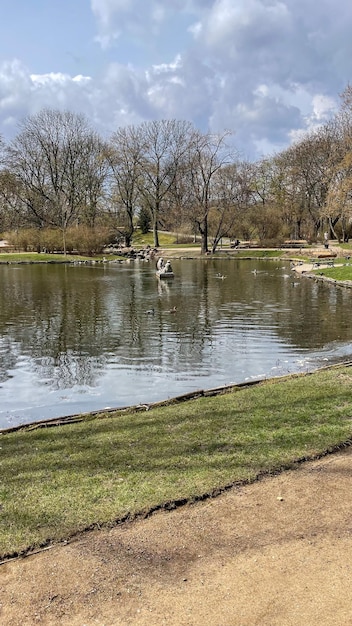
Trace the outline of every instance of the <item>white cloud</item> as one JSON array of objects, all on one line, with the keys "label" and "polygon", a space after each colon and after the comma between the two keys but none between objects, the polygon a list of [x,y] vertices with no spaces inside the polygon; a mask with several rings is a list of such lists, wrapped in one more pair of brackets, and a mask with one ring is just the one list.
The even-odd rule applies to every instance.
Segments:
[{"label": "white cloud", "polygon": [[213,0],[106,0],[91,0],[92,11],[97,20],[98,30],[97,41],[105,48],[112,44],[124,33],[132,37],[137,36],[147,42],[151,35],[157,36],[162,30],[166,22],[179,18],[181,14],[192,16],[202,14],[207,8],[213,4]]},{"label": "white cloud", "polygon": [[91,78],[87,76],[77,75],[73,77],[63,73],[31,74],[26,66],[16,60],[10,63],[4,63],[0,65],[0,120],[5,128],[4,134],[14,134],[19,121],[26,116],[37,112],[43,107],[72,109],[76,111],[87,110]]},{"label": "white cloud", "polygon": [[121,125],[138,123],[146,119],[176,118],[190,120],[203,130],[220,131],[233,128],[240,150],[253,157],[264,149],[273,150],[286,145],[296,134],[325,122],[336,108],[339,94],[351,79],[350,62],[352,51],[350,0],[264,0],[121,0],[90,0],[97,27],[97,36],[104,49],[96,45],[92,72],[89,65],[70,72],[36,72],[32,65],[31,71],[19,60],[3,62],[0,67],[0,134],[9,135],[15,120],[44,107],[65,108],[86,113],[99,130],[109,133]]},{"label": "white cloud", "polygon": [[31,74],[30,77],[34,87],[37,86],[46,86],[59,85],[64,86],[71,82],[75,83],[86,84],[91,81],[91,77],[79,75],[72,77],[66,74],[60,73],[48,73],[46,74]]},{"label": "white cloud", "polygon": [[223,50],[226,44],[227,53],[234,57],[246,50],[253,50],[253,45],[258,49],[262,49],[270,43],[270,47],[284,37],[290,25],[290,16],[287,6],[281,2],[270,4],[264,3],[260,0],[238,0],[234,2],[230,0],[219,0],[209,13],[202,30],[205,42],[208,47]]},{"label": "white cloud", "polygon": [[312,101],[313,115],[315,119],[319,122],[324,122],[328,120],[336,108],[336,102],[333,98],[320,94],[316,94],[318,95],[313,96]]},{"label": "white cloud", "polygon": [[156,32],[156,30],[162,23],[165,17],[165,7],[163,3],[152,1],[147,3],[136,0],[91,0],[91,5],[93,13],[97,19],[98,29],[97,41],[105,48],[110,45],[126,31],[134,35],[138,34],[144,37],[148,31]]}]

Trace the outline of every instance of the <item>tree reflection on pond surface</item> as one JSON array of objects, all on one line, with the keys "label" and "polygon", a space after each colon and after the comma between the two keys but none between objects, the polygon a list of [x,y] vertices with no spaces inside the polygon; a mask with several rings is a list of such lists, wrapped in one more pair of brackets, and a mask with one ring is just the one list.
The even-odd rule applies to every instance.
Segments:
[{"label": "tree reflection on pond surface", "polygon": [[54,265],[0,265],[0,428],[31,421],[99,409],[156,401],[200,388],[206,388],[297,371],[304,371],[341,358],[349,358],[351,352],[350,291],[292,275],[288,264],[272,261],[219,260],[209,259],[173,261],[175,278],[171,283],[156,279],[154,265],[144,262],[97,266]]}]

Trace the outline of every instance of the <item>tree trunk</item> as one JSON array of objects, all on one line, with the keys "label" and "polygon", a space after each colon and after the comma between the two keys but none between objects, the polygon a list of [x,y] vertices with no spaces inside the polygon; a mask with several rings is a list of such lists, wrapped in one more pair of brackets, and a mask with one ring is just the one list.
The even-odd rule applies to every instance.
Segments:
[{"label": "tree trunk", "polygon": [[158,232],[157,221],[155,218],[153,221],[153,233],[154,243],[154,247],[157,248],[159,247],[159,241]]},{"label": "tree trunk", "polygon": [[201,231],[201,254],[207,254],[208,252],[208,233],[207,222],[205,222],[204,226]]},{"label": "tree trunk", "polygon": [[337,234],[334,228],[335,223],[333,223],[333,221],[330,216],[329,219],[329,227],[331,232],[338,242],[340,243],[340,238]]},{"label": "tree trunk", "polygon": [[63,245],[63,250],[65,257],[66,255],[66,231],[65,226],[62,231]]}]

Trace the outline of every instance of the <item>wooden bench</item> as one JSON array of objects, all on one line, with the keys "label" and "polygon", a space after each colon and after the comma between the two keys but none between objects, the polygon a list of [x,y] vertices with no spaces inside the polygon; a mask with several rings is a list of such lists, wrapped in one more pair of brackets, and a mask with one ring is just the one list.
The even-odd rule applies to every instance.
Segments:
[{"label": "wooden bench", "polygon": [[280,248],[286,248],[291,249],[289,248],[295,249],[299,249],[304,248],[308,246],[308,244],[307,240],[286,240],[281,244]]},{"label": "wooden bench", "polygon": [[247,249],[256,248],[260,248],[260,247],[259,243],[255,242],[251,242],[247,241],[249,242],[240,242],[237,247],[237,249]]},{"label": "wooden bench", "polygon": [[320,267],[325,264],[327,267],[334,267],[334,263],[335,259],[333,258],[311,258],[309,262],[311,263],[313,267],[312,269]]}]

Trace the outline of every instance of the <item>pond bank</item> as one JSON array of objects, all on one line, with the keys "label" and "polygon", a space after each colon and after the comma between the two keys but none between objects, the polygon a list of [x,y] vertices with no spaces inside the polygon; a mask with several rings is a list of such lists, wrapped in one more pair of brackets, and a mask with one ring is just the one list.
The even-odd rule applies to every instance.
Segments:
[{"label": "pond bank", "polygon": [[[3,623],[9,626],[33,626],[40,623],[56,626],[78,626],[95,623],[99,626],[143,626],[167,624],[173,626],[215,624],[222,626],[241,624],[269,626],[292,626],[303,623],[315,626],[348,625],[350,620],[352,602],[351,575],[352,539],[350,529],[352,510],[350,477],[352,469],[352,448],[347,440],[339,451],[308,462],[292,465],[292,469],[274,475],[270,472],[251,484],[236,484],[216,497],[190,502],[184,506],[165,508],[148,517],[144,516],[123,524],[97,525],[91,531],[76,535],[68,542],[48,545],[46,550],[1,564],[0,615]],[[285,414],[291,425],[289,436],[295,431],[291,410],[293,406],[285,394]],[[80,483],[78,479],[70,499],[79,504]],[[114,485],[109,481],[110,495],[123,488],[123,480]],[[96,454],[92,434],[87,431],[92,455]],[[41,483],[48,506],[47,478]],[[41,525],[49,520],[48,510],[41,514]],[[345,407],[345,419],[351,419],[351,407]],[[340,369],[335,375],[344,377],[348,371]],[[238,446],[236,454],[240,460],[242,449]],[[262,446],[259,432],[253,435]],[[329,407],[334,411],[336,406],[333,398]],[[63,443],[57,437],[55,447]],[[31,467],[37,473],[38,463]],[[180,477],[186,468],[179,468]],[[56,468],[58,485],[60,471]],[[226,463],[228,449],[222,462]],[[136,433],[131,441],[136,444]],[[27,448],[33,445],[28,439]]]},{"label": "pond bank", "polygon": [[[302,263],[298,263],[292,266],[291,269],[298,274],[303,275],[307,278],[332,284],[333,285],[343,287],[348,289],[352,289],[352,280],[336,280],[332,278],[319,273],[314,262],[306,263]],[[342,260],[340,264],[338,259],[334,264],[334,267],[344,267],[344,262],[343,264]],[[324,269],[324,261],[321,264],[321,269]],[[315,269],[317,271],[312,271]]]},{"label": "pond bank", "polygon": [[93,528],[118,524],[147,514],[158,509],[173,509],[176,505],[212,497],[236,485],[250,482],[265,474],[280,471],[339,445],[351,436],[352,401],[350,393],[352,373],[350,363],[304,375],[263,381],[258,385],[243,387],[215,397],[203,397],[175,405],[159,406],[143,412],[94,415],[89,419],[62,427],[31,429],[1,434],[2,482],[0,528],[0,554],[3,558],[26,553],[36,547],[43,547]]},{"label": "pond bank", "polygon": [[56,626],[79,626],[93,624],[100,626],[162,626],[202,626],[206,624],[229,625],[293,626],[304,623],[313,626],[350,625],[352,600],[351,573],[352,541],[350,527],[352,508],[350,477],[352,470],[352,448],[346,448],[340,452],[250,485],[235,488],[217,498],[171,511],[162,511],[151,517],[110,529],[95,530],[66,545],[62,544],[28,558],[6,563],[1,567],[0,610],[2,622],[8,626],[33,626],[40,623]]}]

